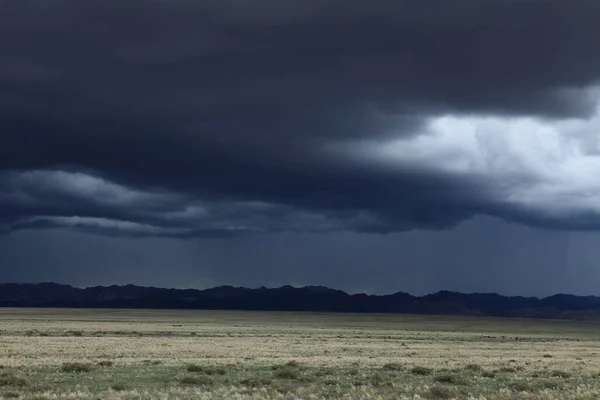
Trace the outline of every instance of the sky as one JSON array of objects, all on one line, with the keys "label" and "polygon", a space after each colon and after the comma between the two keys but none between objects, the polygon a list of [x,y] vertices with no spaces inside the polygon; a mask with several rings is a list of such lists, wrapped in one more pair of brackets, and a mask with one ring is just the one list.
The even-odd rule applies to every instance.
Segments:
[{"label": "sky", "polygon": [[204,288],[224,284],[244,286],[323,285],[352,292],[425,294],[445,290],[539,296],[561,293],[600,294],[600,115],[600,2],[593,0],[463,0],[447,1],[263,0],[257,3],[241,0],[0,0],[0,282],[57,282],[82,286],[122,284]]}]

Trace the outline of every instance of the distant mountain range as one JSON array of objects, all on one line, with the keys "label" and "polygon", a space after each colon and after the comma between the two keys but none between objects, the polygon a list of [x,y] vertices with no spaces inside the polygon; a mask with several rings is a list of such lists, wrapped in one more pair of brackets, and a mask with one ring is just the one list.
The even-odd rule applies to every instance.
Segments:
[{"label": "distant mountain range", "polygon": [[311,286],[296,288],[291,286],[252,289],[228,286],[224,286],[203,290],[185,289],[168,289],[130,285],[122,286],[100,286],[81,289],[55,283],[23,284],[0,284],[0,307],[47,307],[181,309],[293,311],[372,313],[398,313],[540,318],[589,319],[600,319],[600,297],[567,295],[560,294],[541,299],[533,297],[508,297],[497,294],[466,294],[444,291],[420,297],[404,293],[385,295],[350,294],[325,287]]}]

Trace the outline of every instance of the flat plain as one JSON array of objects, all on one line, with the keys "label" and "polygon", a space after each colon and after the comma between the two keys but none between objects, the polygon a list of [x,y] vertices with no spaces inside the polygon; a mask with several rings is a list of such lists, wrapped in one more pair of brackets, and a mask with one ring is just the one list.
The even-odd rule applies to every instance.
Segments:
[{"label": "flat plain", "polygon": [[0,399],[401,399],[600,399],[600,322],[432,316],[209,311],[0,308]]}]

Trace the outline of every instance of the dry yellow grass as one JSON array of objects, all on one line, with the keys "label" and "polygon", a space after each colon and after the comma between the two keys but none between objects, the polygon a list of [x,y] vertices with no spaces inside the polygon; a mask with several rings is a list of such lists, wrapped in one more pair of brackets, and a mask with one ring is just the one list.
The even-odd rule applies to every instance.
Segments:
[{"label": "dry yellow grass", "polygon": [[600,324],[579,322],[417,316],[195,311],[0,309],[0,398],[49,399],[93,399],[104,398],[121,399],[214,398],[230,399],[307,398],[393,399],[444,398],[499,399],[600,399],[600,328]]}]

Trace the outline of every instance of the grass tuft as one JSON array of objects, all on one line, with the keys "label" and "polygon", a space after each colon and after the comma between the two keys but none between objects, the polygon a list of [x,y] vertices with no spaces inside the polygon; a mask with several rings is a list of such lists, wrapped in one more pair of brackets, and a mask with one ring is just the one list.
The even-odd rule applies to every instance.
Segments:
[{"label": "grass tuft", "polygon": [[10,373],[2,373],[0,376],[0,387],[24,387],[29,386],[29,382],[27,378]]},{"label": "grass tuft", "polygon": [[571,377],[571,373],[565,371],[555,370],[553,371],[552,371],[550,375],[553,377],[558,377],[564,379],[570,378]]},{"label": "grass tuft", "polygon": [[334,372],[333,370],[329,368],[325,368],[321,367],[316,370],[314,374],[317,377],[321,377],[330,376],[334,374]]},{"label": "grass tuft", "polygon": [[535,392],[535,388],[531,383],[522,381],[517,381],[519,382],[513,382],[509,384],[509,387],[515,391],[520,392],[526,392],[531,393]]},{"label": "grass tuft", "polygon": [[301,365],[298,361],[294,360],[292,360],[287,363],[286,364],[287,367],[294,367],[292,368],[300,367]]},{"label": "grass tuft", "polygon": [[460,375],[448,374],[440,374],[442,375],[438,375],[434,378],[436,382],[448,384],[458,385],[462,385],[465,386],[470,384],[470,381],[465,377]]},{"label": "grass tuft", "polygon": [[300,373],[295,369],[287,368],[281,368],[283,369],[279,369],[274,372],[273,376],[280,379],[285,379],[294,380],[299,378],[300,377]]},{"label": "grass tuft", "polygon": [[465,366],[465,370],[473,372],[480,372],[484,369],[478,364],[469,364]]},{"label": "grass tuft", "polygon": [[418,375],[430,375],[434,372],[433,371],[431,368],[419,366],[415,366],[409,371],[413,374]]},{"label": "grass tuft", "polygon": [[153,360],[145,359],[147,360],[142,360],[142,364],[154,366],[157,366],[162,364],[162,361],[160,360]]},{"label": "grass tuft", "polygon": [[434,386],[429,389],[428,396],[431,399],[438,400],[442,399],[442,400],[455,398],[459,395],[455,389],[443,386]]},{"label": "grass tuft", "polygon": [[179,383],[186,385],[191,385],[204,386],[211,385],[214,383],[213,379],[207,376],[203,375],[187,375],[178,379]]},{"label": "grass tuft", "polygon": [[63,364],[61,369],[63,372],[70,373],[86,373],[90,372],[94,370],[94,366],[92,364],[80,363],[66,363],[64,364]]},{"label": "grass tuft", "polygon": [[194,364],[190,364],[186,366],[186,371],[189,372],[202,372],[204,371],[204,367],[199,365]]},{"label": "grass tuft", "polygon": [[251,388],[259,388],[269,386],[273,383],[273,381],[269,379],[263,378],[250,378],[240,381],[241,385]]},{"label": "grass tuft", "polygon": [[402,365],[398,363],[388,363],[384,365],[381,367],[385,370],[392,371],[403,371],[404,369],[403,365]]},{"label": "grass tuft", "polygon": [[98,366],[105,367],[110,367],[114,365],[114,362],[112,361],[105,360],[97,363]]},{"label": "grass tuft", "polygon": [[203,366],[195,364],[189,364],[186,368],[187,373],[188,372],[195,373],[203,373],[207,375],[225,375],[227,374],[227,370],[223,367],[219,367]]},{"label": "grass tuft", "polygon": [[227,370],[225,368],[221,367],[211,367],[205,369],[204,373],[208,375],[219,375],[223,376],[227,374]]},{"label": "grass tuft", "polygon": [[130,390],[130,386],[125,383],[119,382],[120,383],[116,383],[111,386],[111,389],[115,391],[123,391]]},{"label": "grass tuft", "polygon": [[562,382],[557,381],[545,380],[546,381],[541,381],[536,383],[536,385],[542,389],[557,390],[561,390],[564,386]]},{"label": "grass tuft", "polygon": [[487,378],[495,378],[496,374],[494,372],[490,371],[483,371],[481,374],[482,377]]}]

